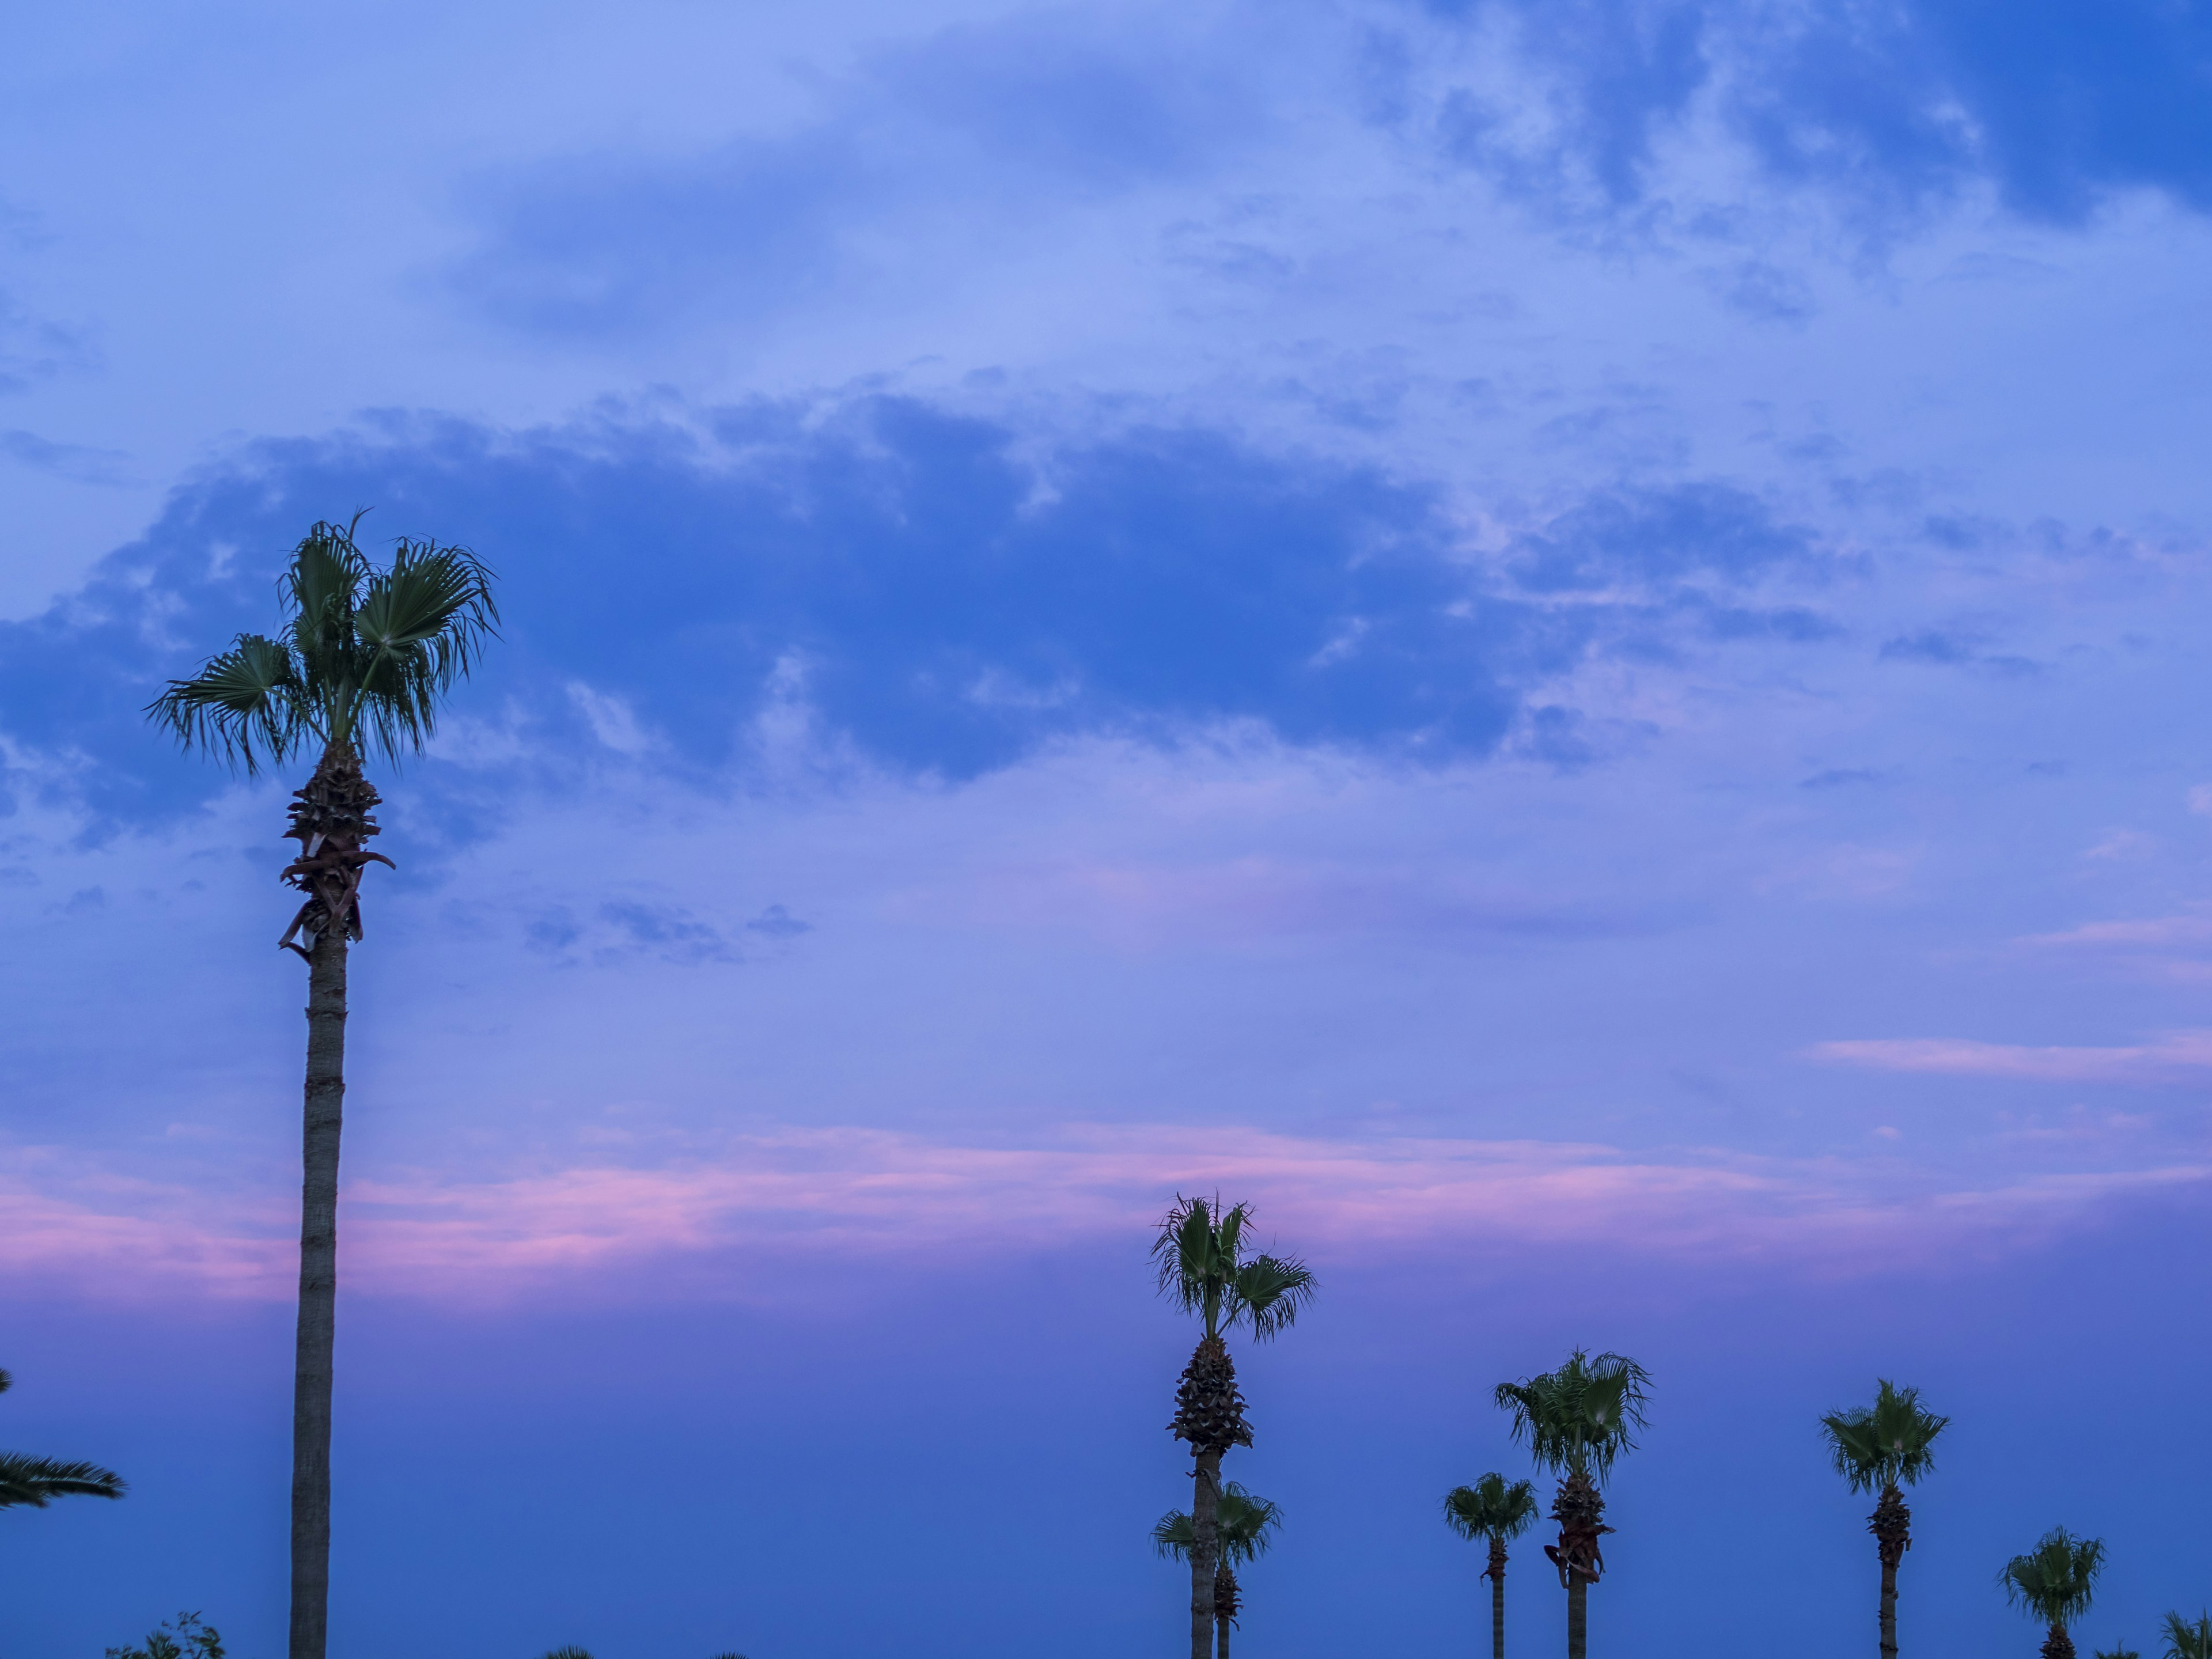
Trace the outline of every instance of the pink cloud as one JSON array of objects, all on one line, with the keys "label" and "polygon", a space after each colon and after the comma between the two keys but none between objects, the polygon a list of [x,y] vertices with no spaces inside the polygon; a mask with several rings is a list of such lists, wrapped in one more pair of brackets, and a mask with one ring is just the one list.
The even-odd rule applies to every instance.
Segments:
[{"label": "pink cloud", "polygon": [[[392,1171],[350,1182],[345,1196],[343,1282],[355,1291],[459,1300],[534,1295],[634,1294],[641,1269],[694,1295],[864,1260],[931,1266],[981,1254],[1081,1247],[1134,1250],[1172,1193],[1221,1189],[1258,1204],[1264,1230],[1320,1261],[1376,1259],[1438,1246],[1631,1249],[1691,1261],[1750,1258],[1794,1261],[1823,1272],[1902,1265],[1939,1249],[1990,1247],[2063,1225],[2125,1193],[2205,1179],[2194,1166],[2043,1178],[1949,1192],[1881,1164],[1753,1159],[1705,1152],[1644,1157],[1593,1145],[1437,1139],[1303,1138],[1252,1130],[1134,1126],[1075,1128],[1035,1146],[962,1146],[863,1127],[796,1130],[732,1140],[709,1158],[651,1168],[587,1164],[477,1181]],[[211,1217],[202,1194],[139,1183],[60,1184],[0,1189],[11,1224],[0,1244],[0,1267],[15,1285],[129,1297],[185,1288],[203,1295],[282,1298],[292,1286],[288,1194]],[[775,1264],[775,1274],[748,1274],[744,1262]]]},{"label": "pink cloud", "polygon": [[2154,1044],[2127,1047],[2077,1047],[2007,1045],[1963,1039],[1887,1039],[1833,1041],[1814,1045],[1805,1052],[1814,1059],[1886,1071],[2010,1079],[2033,1081],[2148,1085],[2170,1084],[2212,1067],[2212,1032],[2186,1031],[2172,1034]]}]

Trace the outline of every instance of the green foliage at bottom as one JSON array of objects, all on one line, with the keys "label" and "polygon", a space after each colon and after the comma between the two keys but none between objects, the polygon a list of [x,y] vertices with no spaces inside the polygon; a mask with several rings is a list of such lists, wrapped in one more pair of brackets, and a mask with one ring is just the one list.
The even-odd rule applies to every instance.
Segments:
[{"label": "green foliage at bottom", "polygon": [[163,1621],[139,1646],[112,1647],[106,1650],[106,1659],[224,1659],[225,1650],[216,1628],[204,1624],[197,1612],[180,1613],[174,1621]]}]

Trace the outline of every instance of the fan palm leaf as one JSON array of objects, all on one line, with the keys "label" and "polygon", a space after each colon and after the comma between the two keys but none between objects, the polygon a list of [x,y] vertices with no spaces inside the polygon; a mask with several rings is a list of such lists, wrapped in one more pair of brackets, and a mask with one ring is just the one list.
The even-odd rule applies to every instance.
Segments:
[{"label": "fan palm leaf", "polygon": [[2201,1611],[2199,1620],[2191,1622],[2179,1612],[2167,1612],[2161,1627],[2166,1644],[2162,1659],[2212,1659],[2212,1613]]}]

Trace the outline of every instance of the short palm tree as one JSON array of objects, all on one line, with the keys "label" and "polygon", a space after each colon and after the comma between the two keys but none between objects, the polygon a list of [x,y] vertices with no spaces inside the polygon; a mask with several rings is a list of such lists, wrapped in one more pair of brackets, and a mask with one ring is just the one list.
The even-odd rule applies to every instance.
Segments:
[{"label": "short palm tree", "polygon": [[[90,1462],[62,1461],[15,1453],[0,1453],[0,1508],[18,1507],[46,1508],[56,1497],[79,1495],[120,1498],[128,1488],[123,1480],[112,1472]],[[0,1370],[0,1394],[12,1388],[12,1376],[4,1370]]]},{"label": "short palm tree", "polygon": [[1212,1580],[1218,1563],[1217,1517],[1221,1456],[1234,1446],[1253,1443],[1224,1332],[1242,1324],[1262,1341],[1291,1326],[1317,1291],[1316,1277],[1297,1257],[1245,1254],[1250,1208],[1179,1197],[1161,1223],[1152,1249],[1160,1292],[1202,1319],[1202,1334],[1179,1382],[1171,1434],[1189,1443],[1194,1457],[1191,1622],[1192,1659],[1208,1659],[1215,1635]]},{"label": "short palm tree", "polygon": [[379,794],[362,774],[364,750],[393,761],[423,746],[449,690],[471,672],[498,620],[487,570],[465,550],[402,539],[390,566],[377,569],[356,546],[353,526],[317,523],[296,547],[280,581],[284,624],[276,637],[243,633],[187,679],[172,681],[146,711],[187,748],[215,753],[252,773],[311,747],[319,757],[312,776],[293,799],[286,836],[299,842],[299,854],[280,877],[305,896],[279,943],[305,958],[309,973],[303,1141],[303,1206],[295,1383],[289,1659],[324,1659],[326,1638],[337,1180],[342,1113],[349,941],[363,936],[359,893],[368,864],[392,861],[368,849]]},{"label": "short palm tree", "polygon": [[1882,1378],[1874,1405],[1828,1413],[1820,1419],[1836,1471],[1845,1477],[1852,1492],[1880,1493],[1868,1528],[1877,1539],[1881,1572],[1879,1621],[1881,1659],[1897,1659],[1896,1612],[1897,1568],[1911,1543],[1909,1512],[1899,1487],[1914,1484],[1933,1468],[1933,1444],[1951,1419],[1929,1413],[1919,1405],[1917,1389],[1900,1389]]},{"label": "short palm tree", "polygon": [[1443,1499],[1443,1516],[1450,1528],[1469,1540],[1488,1540],[1488,1564],[1483,1575],[1492,1580],[1492,1624],[1493,1659],[1504,1659],[1504,1581],[1508,1543],[1528,1529],[1539,1512],[1532,1484],[1525,1480],[1508,1482],[1504,1475],[1494,1472],[1484,1474],[1474,1485],[1455,1487]]},{"label": "short palm tree", "polygon": [[1997,1577],[2010,1602],[2050,1628],[2040,1651],[2044,1659],[2075,1659],[2075,1650],[2066,1627],[2087,1612],[2092,1602],[2095,1581],[2105,1565],[2106,1552],[2103,1540],[2077,1539],[2059,1526],[2046,1533],[2032,1552],[2012,1558]]},{"label": "short palm tree", "polygon": [[2166,1644],[2163,1659],[2212,1659],[2212,1613],[2201,1611],[2199,1620],[2192,1623],[2178,1612],[2170,1612],[2165,1616],[2163,1629]]},{"label": "short palm tree", "polygon": [[1603,1503],[1598,1486],[1621,1453],[1635,1449],[1634,1431],[1644,1427],[1650,1374],[1631,1358],[1609,1352],[1593,1357],[1578,1348],[1556,1370],[1497,1387],[1496,1404],[1512,1413],[1514,1438],[1527,1444],[1536,1464],[1563,1477],[1550,1516],[1561,1525],[1559,1543],[1545,1547],[1568,1594],[1568,1659],[1585,1659],[1587,1645],[1587,1590],[1603,1573],[1601,1535],[1614,1530],[1602,1522]]},{"label": "short palm tree", "polygon": [[[1230,1659],[1231,1632],[1241,1610],[1241,1590],[1232,1566],[1249,1563],[1268,1550],[1283,1516],[1279,1504],[1255,1495],[1233,1480],[1222,1490],[1217,1508],[1216,1540],[1219,1561],[1213,1577],[1213,1610],[1217,1637],[1217,1659]],[[1163,1557],[1188,1561],[1194,1544],[1195,1530],[1190,1513],[1171,1510],[1156,1524],[1152,1535],[1156,1552]]]}]

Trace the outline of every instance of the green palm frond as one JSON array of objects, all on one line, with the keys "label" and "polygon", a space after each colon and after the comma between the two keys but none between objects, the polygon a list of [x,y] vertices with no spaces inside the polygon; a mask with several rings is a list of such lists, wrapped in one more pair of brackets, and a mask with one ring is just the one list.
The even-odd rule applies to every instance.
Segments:
[{"label": "green palm frond", "polygon": [[2178,1612],[2170,1612],[2166,1614],[2162,1628],[2166,1644],[2163,1659],[2212,1659],[2212,1613],[2201,1611],[2199,1620],[2192,1623]]},{"label": "green palm frond", "polygon": [[216,753],[252,775],[265,762],[282,761],[304,741],[356,745],[394,760],[420,749],[434,732],[439,706],[455,682],[471,672],[499,621],[488,569],[465,549],[401,538],[390,567],[379,570],[354,541],[354,525],[318,522],[295,548],[279,585],[288,618],[277,637],[244,634],[189,678],[171,681],[146,712],[186,747]]},{"label": "green palm frond", "polygon": [[112,1471],[87,1462],[69,1462],[0,1452],[0,1509],[21,1506],[44,1509],[56,1497],[82,1495],[118,1498],[126,1493],[126,1483]]},{"label": "green palm frond", "polygon": [[[1283,1519],[1281,1505],[1252,1493],[1238,1482],[1230,1481],[1223,1488],[1217,1503],[1216,1538],[1220,1554],[1231,1565],[1248,1564],[1268,1551]],[[1157,1522],[1150,1534],[1156,1553],[1164,1558],[1187,1561],[1194,1540],[1194,1523],[1188,1511],[1170,1510]]]},{"label": "green palm frond", "polygon": [[588,1651],[579,1646],[570,1644],[549,1651],[542,1659],[593,1659]]},{"label": "green palm frond", "polygon": [[1152,1249],[1159,1290],[1185,1311],[1201,1315],[1209,1335],[1242,1323],[1263,1341],[1291,1326],[1318,1291],[1316,1276],[1297,1257],[1261,1255],[1247,1260],[1243,1255],[1244,1235],[1253,1212],[1243,1203],[1224,1208],[1218,1200],[1180,1197],[1162,1222]]},{"label": "green palm frond", "polygon": [[1494,1397],[1498,1406],[1511,1413],[1513,1439],[1527,1445],[1538,1466],[1565,1474],[1586,1475],[1601,1481],[1620,1452],[1635,1449],[1635,1431],[1648,1426],[1644,1413],[1650,1378],[1646,1370],[1631,1358],[1609,1352],[1593,1357],[1577,1348],[1557,1370],[1498,1386]]},{"label": "green palm frond", "polygon": [[2104,1540],[2078,1539],[2059,1526],[2048,1532],[2031,1552],[2013,1558],[1998,1576],[1998,1583],[2005,1589],[2008,1603],[2020,1607],[2042,1623],[2063,1626],[2075,1621],[2091,1605],[2095,1582],[2106,1562]]},{"label": "green palm frond", "polygon": [[1846,1477],[1852,1491],[1881,1491],[1892,1486],[1912,1485],[1933,1468],[1933,1445],[1951,1419],[1930,1413],[1919,1405],[1917,1388],[1899,1389],[1888,1379],[1880,1379],[1875,1405],[1825,1413],[1820,1421],[1837,1472]]},{"label": "green palm frond", "polygon": [[1443,1503],[1443,1516],[1453,1529],[1468,1540],[1494,1539],[1503,1544],[1522,1534],[1538,1516],[1538,1504],[1532,1483],[1523,1480],[1509,1482],[1503,1474],[1494,1472],[1484,1474],[1474,1486],[1458,1486],[1445,1496]]},{"label": "green palm frond", "polygon": [[2140,1653],[2123,1642],[2107,1650],[2096,1650],[2092,1659],[2142,1659]]}]

